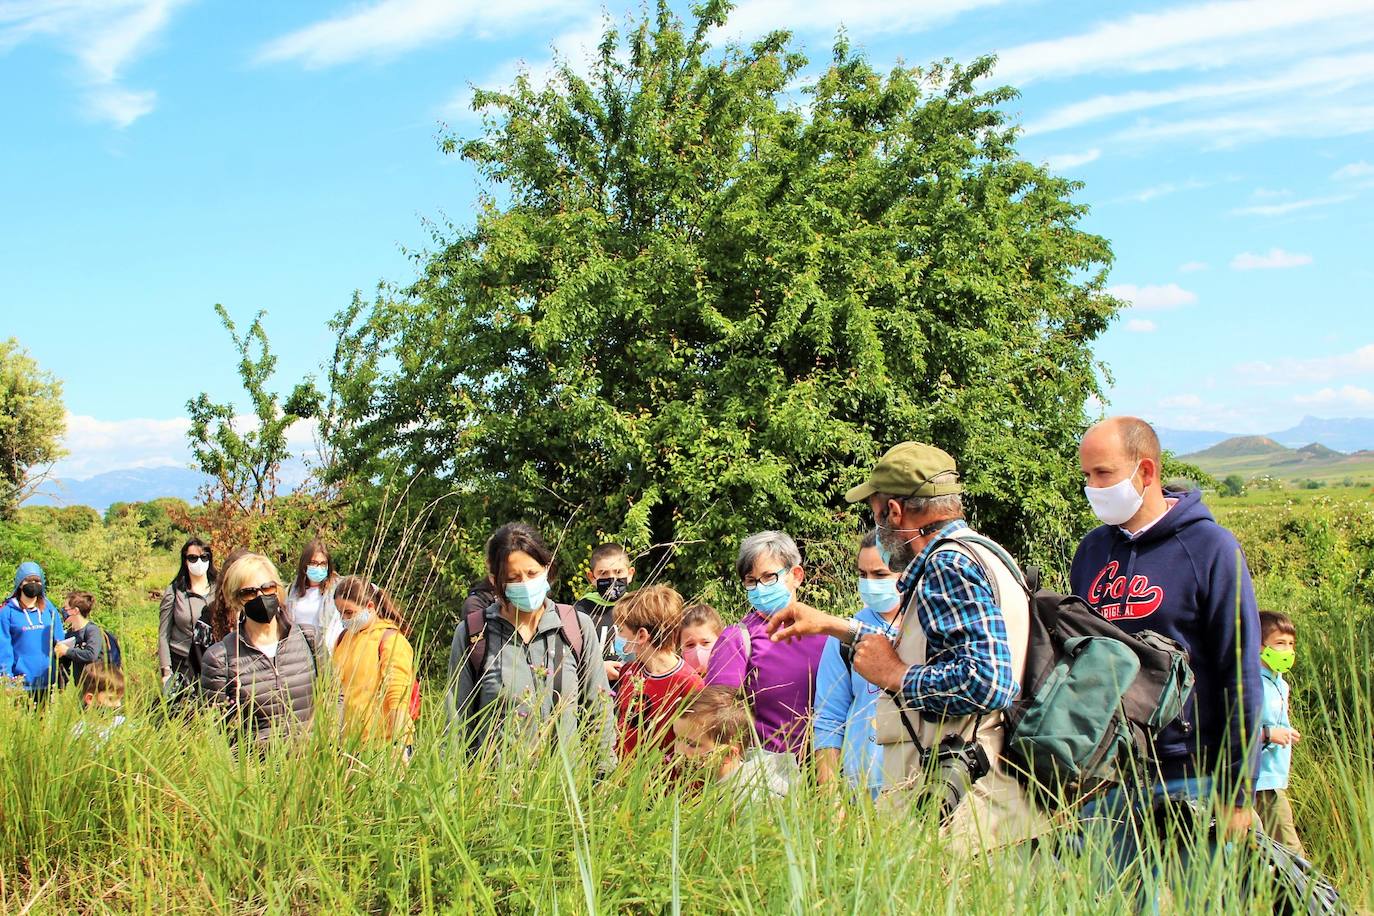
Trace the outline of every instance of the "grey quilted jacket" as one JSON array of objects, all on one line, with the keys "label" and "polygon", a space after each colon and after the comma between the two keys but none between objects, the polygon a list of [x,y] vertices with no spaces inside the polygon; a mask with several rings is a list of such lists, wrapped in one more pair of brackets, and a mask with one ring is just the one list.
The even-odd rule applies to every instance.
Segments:
[{"label": "grey quilted jacket", "polygon": [[203,695],[211,702],[223,706],[231,717],[237,717],[257,741],[304,729],[311,721],[314,709],[314,682],[327,660],[315,627],[291,624],[279,642],[275,658],[270,658],[250,642],[240,628],[206,650],[202,660],[201,687]]}]

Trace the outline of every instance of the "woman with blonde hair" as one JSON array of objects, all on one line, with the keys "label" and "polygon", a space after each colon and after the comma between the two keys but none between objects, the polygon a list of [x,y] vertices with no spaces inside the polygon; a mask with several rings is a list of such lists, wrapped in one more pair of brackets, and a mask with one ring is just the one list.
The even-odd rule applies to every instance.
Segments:
[{"label": "woman with blonde hair", "polygon": [[339,579],[332,597],[340,615],[343,631],[334,648],[333,663],[341,684],[344,733],[366,741],[378,739],[396,742],[408,749],[412,743],[414,716],[418,716],[414,652],[406,634],[408,628],[387,590],[356,576]]},{"label": "woman with blonde hair", "polygon": [[220,706],[258,741],[303,730],[314,714],[314,681],[324,658],[318,636],[313,626],[292,623],[284,612],[284,591],[276,568],[266,556],[249,553],[240,558],[222,574],[220,583],[227,617],[238,620],[238,626],[204,652],[200,686],[207,700]]}]

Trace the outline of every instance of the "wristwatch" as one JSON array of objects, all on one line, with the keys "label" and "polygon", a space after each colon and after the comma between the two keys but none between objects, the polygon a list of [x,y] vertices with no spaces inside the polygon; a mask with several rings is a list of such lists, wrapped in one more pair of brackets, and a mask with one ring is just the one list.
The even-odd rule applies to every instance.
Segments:
[{"label": "wristwatch", "polygon": [[856,646],[862,632],[862,624],[856,618],[849,621],[849,631],[847,635],[846,645],[852,649]]}]

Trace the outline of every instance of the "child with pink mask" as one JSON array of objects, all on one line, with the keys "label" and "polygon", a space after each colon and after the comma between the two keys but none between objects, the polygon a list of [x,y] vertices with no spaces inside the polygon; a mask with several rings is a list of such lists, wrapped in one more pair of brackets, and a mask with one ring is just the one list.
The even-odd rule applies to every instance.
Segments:
[{"label": "child with pink mask", "polygon": [[723,628],[723,624],[716,610],[708,604],[694,604],[685,609],[679,637],[679,652],[689,669],[704,677],[711,652]]}]

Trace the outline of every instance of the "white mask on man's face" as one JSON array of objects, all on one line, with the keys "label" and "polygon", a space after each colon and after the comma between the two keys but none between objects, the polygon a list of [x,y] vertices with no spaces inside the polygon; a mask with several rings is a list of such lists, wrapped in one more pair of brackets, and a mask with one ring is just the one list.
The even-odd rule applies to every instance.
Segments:
[{"label": "white mask on man's face", "polygon": [[1104,524],[1119,526],[1129,521],[1139,510],[1143,502],[1143,490],[1137,490],[1134,483],[1134,478],[1140,467],[1139,461],[1133,471],[1122,480],[1111,486],[1098,488],[1085,486],[1084,491],[1094,513]]}]

